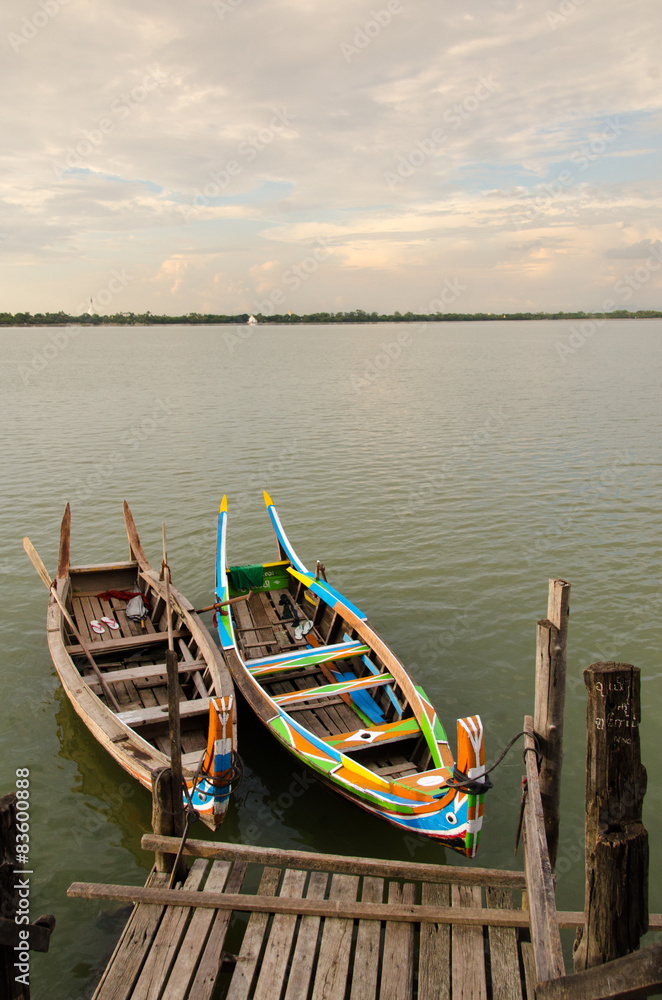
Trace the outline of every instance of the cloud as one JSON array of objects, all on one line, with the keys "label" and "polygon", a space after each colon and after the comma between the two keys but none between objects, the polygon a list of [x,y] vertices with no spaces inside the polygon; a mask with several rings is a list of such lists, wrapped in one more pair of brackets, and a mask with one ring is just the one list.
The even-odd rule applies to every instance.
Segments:
[{"label": "cloud", "polygon": [[[52,0],[46,20],[41,4],[5,0],[0,17],[5,50],[0,75],[7,106],[0,163],[0,248],[6,275],[0,309],[56,309],[53,293],[78,302],[90,287],[102,287],[113,267],[128,266],[136,277],[123,293],[124,309],[156,311],[160,295],[173,312],[200,311],[203,301],[219,312],[246,311],[250,295],[268,294],[269,267],[280,275],[301,260],[320,237],[331,239],[338,249],[290,299],[294,312],[319,308],[416,309],[435,296],[440,276],[452,278],[461,259],[467,311],[496,311],[524,299],[540,308],[590,308],[603,292],[605,261],[625,249],[658,241],[660,72],[654,0],[566,5],[562,24],[550,26],[549,1],[476,0],[471,12],[434,0],[395,0],[364,6],[345,0],[323,7],[310,0],[195,0],[185,5],[119,0]],[[639,293],[642,307],[660,304],[660,284],[653,278]],[[528,241],[545,249],[523,255],[521,272],[513,264],[513,247]],[[602,138],[610,121],[622,123],[612,142]]]}]

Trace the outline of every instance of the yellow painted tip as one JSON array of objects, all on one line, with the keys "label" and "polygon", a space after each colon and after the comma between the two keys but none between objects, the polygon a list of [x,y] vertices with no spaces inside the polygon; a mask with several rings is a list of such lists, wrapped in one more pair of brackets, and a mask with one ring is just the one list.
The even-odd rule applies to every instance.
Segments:
[{"label": "yellow painted tip", "polygon": [[273,505],[273,502],[270,496],[267,491],[263,491],[264,498],[265,504],[268,507]]},{"label": "yellow painted tip", "polygon": [[220,513],[228,512],[227,511],[228,507],[227,502],[227,497],[228,496],[224,495],[220,505],[219,512]]}]

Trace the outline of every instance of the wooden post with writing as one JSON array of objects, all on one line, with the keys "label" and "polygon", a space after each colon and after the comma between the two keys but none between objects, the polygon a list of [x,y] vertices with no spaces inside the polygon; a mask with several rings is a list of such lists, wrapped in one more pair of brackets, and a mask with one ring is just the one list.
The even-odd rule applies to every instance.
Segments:
[{"label": "wooden post with writing", "polygon": [[648,835],[642,824],[642,806],[647,780],[640,758],[640,670],[630,664],[597,662],[585,669],[584,678],[588,694],[587,716],[586,837],[585,925],[582,936],[575,946],[574,967],[576,971],[599,965],[637,950],[641,936],[648,930]]},{"label": "wooden post with writing", "polygon": [[537,629],[534,727],[543,757],[539,776],[541,797],[544,815],[549,858],[553,870],[555,865],[559,838],[561,775],[563,754],[563,729],[566,681],[566,660],[570,583],[560,579],[549,579],[548,618],[538,622]]}]

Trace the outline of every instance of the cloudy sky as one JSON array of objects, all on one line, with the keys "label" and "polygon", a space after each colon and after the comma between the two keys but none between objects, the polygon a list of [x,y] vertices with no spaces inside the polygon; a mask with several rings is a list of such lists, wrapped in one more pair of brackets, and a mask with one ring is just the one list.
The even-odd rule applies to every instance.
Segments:
[{"label": "cloudy sky", "polygon": [[0,311],[77,311],[93,297],[97,311],[205,312],[414,311],[511,311],[612,308],[662,308],[661,131],[662,37],[659,0],[187,0],[3,0],[1,14],[3,120],[0,180]]}]

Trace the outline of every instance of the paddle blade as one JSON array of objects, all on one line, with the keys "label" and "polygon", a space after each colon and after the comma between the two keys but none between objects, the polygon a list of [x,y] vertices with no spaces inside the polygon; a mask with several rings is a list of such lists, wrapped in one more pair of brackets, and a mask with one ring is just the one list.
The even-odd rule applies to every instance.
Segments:
[{"label": "paddle blade", "polygon": [[69,573],[70,557],[70,543],[71,515],[70,504],[67,503],[62,520],[60,535],[60,543],[57,574],[57,579],[62,579],[67,577]]},{"label": "paddle blade", "polygon": [[23,538],[23,546],[34,567],[45,584],[50,590],[52,586],[52,582],[44,564],[27,536]]}]

